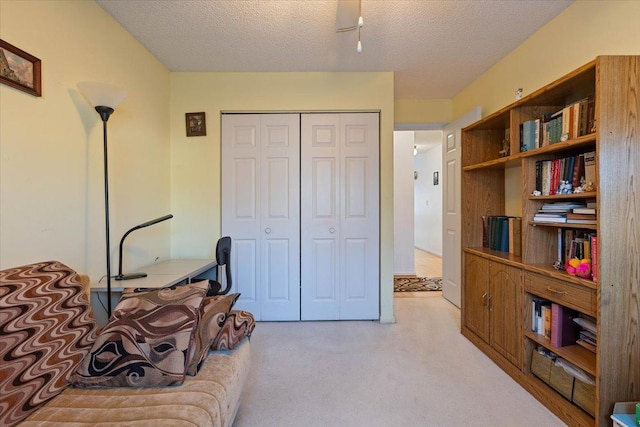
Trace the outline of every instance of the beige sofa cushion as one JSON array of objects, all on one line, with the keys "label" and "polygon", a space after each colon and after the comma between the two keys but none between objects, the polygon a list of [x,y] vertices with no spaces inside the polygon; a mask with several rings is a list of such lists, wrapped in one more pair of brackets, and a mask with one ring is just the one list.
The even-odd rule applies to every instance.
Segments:
[{"label": "beige sofa cushion", "polygon": [[30,416],[21,426],[50,426],[65,427],[94,425],[98,423],[110,423],[115,426],[231,426],[238,408],[241,393],[249,371],[250,363],[250,348],[248,339],[246,339],[232,351],[210,352],[197,375],[186,379],[183,385],[176,387],[152,388],[134,388],[68,389]]}]

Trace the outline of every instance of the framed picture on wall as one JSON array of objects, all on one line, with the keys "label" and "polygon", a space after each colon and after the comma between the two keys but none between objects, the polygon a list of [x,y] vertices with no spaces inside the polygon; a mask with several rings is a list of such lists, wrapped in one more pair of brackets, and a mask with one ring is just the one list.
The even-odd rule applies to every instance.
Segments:
[{"label": "framed picture on wall", "polygon": [[433,174],[433,185],[439,185],[439,172],[437,171],[436,170]]},{"label": "framed picture on wall", "polygon": [[40,97],[42,93],[41,88],[41,60],[29,54],[1,39],[0,40],[0,83],[7,85],[35,96]]},{"label": "framed picture on wall", "polygon": [[206,127],[205,112],[199,112],[195,113],[185,113],[186,125],[186,137],[199,136],[206,136]]}]

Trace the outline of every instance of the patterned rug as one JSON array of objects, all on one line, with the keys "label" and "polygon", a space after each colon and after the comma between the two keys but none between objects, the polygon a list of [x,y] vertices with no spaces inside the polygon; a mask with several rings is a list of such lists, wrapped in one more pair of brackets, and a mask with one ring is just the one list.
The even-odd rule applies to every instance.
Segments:
[{"label": "patterned rug", "polygon": [[394,277],[394,292],[409,292],[432,291],[442,291],[442,278],[440,277],[429,278],[423,277]]}]

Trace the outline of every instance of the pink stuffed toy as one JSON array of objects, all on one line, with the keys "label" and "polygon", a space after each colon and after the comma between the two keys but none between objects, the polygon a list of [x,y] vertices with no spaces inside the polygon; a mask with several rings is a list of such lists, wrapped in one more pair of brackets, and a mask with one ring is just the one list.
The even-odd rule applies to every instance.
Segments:
[{"label": "pink stuffed toy", "polygon": [[568,274],[586,279],[591,278],[591,263],[590,259],[586,259],[570,258],[565,264],[565,268]]}]

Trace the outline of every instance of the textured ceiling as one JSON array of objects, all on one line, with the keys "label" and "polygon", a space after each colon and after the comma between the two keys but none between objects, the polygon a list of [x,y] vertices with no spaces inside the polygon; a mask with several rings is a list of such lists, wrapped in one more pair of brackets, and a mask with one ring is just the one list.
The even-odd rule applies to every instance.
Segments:
[{"label": "textured ceiling", "polygon": [[339,33],[335,32],[337,0],[97,0],[97,2],[171,71],[227,71],[242,72],[293,71],[393,71],[395,76],[395,98],[451,98],[568,6],[573,0],[360,0],[364,26],[361,35],[363,50],[361,54],[356,53],[357,31]]}]

